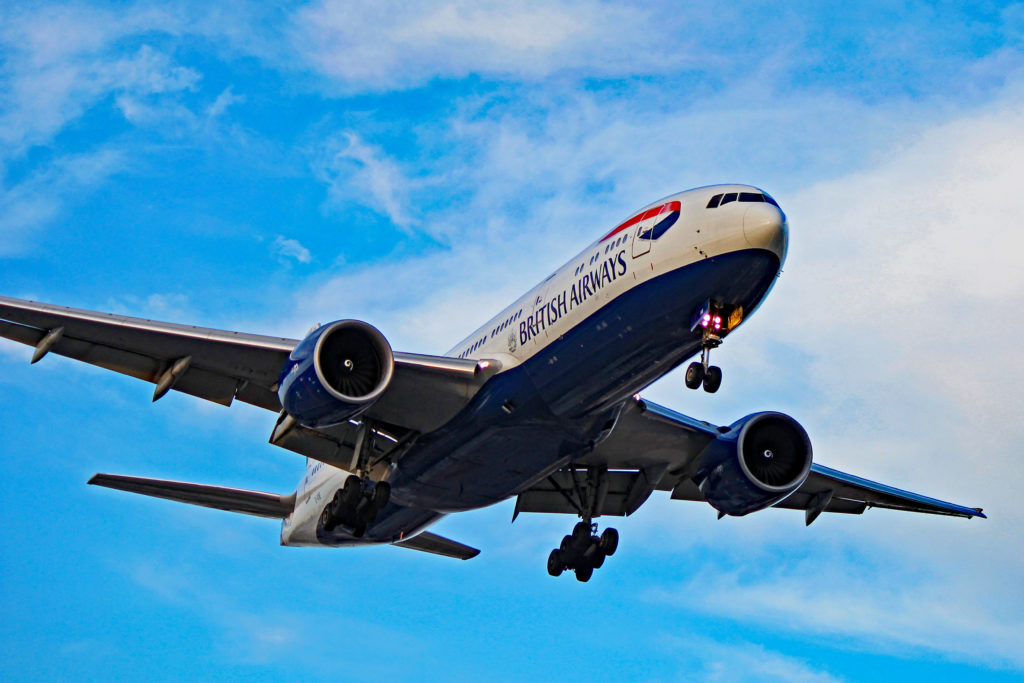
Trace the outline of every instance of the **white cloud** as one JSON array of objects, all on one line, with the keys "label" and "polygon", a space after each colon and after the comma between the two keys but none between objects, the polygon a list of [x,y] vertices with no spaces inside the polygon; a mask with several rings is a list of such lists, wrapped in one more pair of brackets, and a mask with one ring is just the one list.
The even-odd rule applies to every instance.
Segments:
[{"label": "white cloud", "polygon": [[689,679],[709,682],[724,681],[730,683],[744,683],[748,681],[785,681],[795,683],[833,683],[840,680],[827,672],[818,670],[802,659],[784,655],[757,644],[735,640],[729,643],[717,641],[700,635],[684,635],[673,634],[662,638],[672,649],[683,668],[678,673],[678,679]]},{"label": "white cloud", "polygon": [[309,250],[302,245],[299,241],[281,236],[277,236],[272,245],[274,252],[284,259],[294,259],[300,263],[307,264],[312,261],[312,256]]},{"label": "white cloud", "polygon": [[314,169],[319,179],[328,184],[328,203],[335,204],[347,200],[363,204],[385,215],[397,227],[407,230],[416,223],[410,215],[407,197],[411,182],[403,173],[396,162],[392,160],[379,148],[364,142],[358,134],[351,132],[342,132],[328,138],[320,149],[314,163]]},{"label": "white cloud", "polygon": [[[473,73],[531,79],[566,70],[583,69],[596,74],[621,75],[644,71],[668,72],[688,59],[684,49],[653,51],[644,47],[654,44],[668,45],[672,30],[649,11],[588,1],[553,3],[527,1],[514,6],[500,2],[469,2],[457,0],[438,6],[390,2],[360,3],[327,1],[304,7],[295,14],[291,44],[303,60],[347,90],[384,90],[421,84],[435,78],[460,78]],[[637,43],[623,42],[623,36],[636,35]]]},{"label": "white cloud", "polygon": [[928,576],[905,576],[898,567],[873,568],[808,560],[804,562],[761,568],[756,577],[718,570],[697,575],[689,582],[676,588],[655,590],[648,598],[724,618],[773,627],[787,633],[799,633],[826,640],[838,640],[851,647],[911,658],[923,652],[938,652],[954,660],[980,662],[996,668],[1024,668],[1024,656],[1018,644],[1024,639],[1024,622],[1010,611],[997,617],[985,605],[970,601],[963,590],[951,591],[947,581]]},{"label": "white cloud", "polygon": [[45,144],[68,123],[112,93],[120,96],[125,116],[131,116],[145,104],[152,110],[161,96],[192,89],[200,76],[194,70],[174,64],[168,56],[144,44],[131,57],[122,57],[116,49],[117,41],[152,30],[172,31],[178,22],[165,12],[134,8],[123,12],[95,8],[50,6],[36,12],[8,12],[0,36],[0,41],[8,55],[0,80],[0,89],[4,94],[4,106],[0,113],[0,141],[4,143],[3,159],[16,158],[30,146]]},{"label": "white cloud", "polygon": [[125,169],[126,160],[122,151],[111,148],[100,148],[94,152],[82,154],[70,154],[56,159],[43,169],[9,187],[0,184],[0,257],[17,255],[27,250],[35,233],[65,214],[68,205],[106,182],[109,178]]},{"label": "white cloud", "polygon": [[232,86],[229,86],[220,93],[212,104],[207,109],[207,116],[210,118],[216,118],[224,114],[229,107],[235,104],[246,102],[245,96],[239,95],[234,95]]}]

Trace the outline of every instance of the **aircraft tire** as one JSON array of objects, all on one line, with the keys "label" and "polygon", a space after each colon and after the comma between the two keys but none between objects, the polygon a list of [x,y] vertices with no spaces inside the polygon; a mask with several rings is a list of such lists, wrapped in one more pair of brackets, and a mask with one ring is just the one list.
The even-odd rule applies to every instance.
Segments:
[{"label": "aircraft tire", "polygon": [[390,498],[391,488],[387,482],[380,482],[375,485],[373,493],[373,507],[378,510],[383,509],[387,504]]},{"label": "aircraft tire", "polygon": [[614,554],[617,548],[619,540],[619,536],[617,530],[613,528],[607,528],[602,534],[600,540],[600,549],[604,556],[610,556]]},{"label": "aircraft tire", "polygon": [[703,365],[698,362],[693,362],[687,368],[684,381],[686,386],[690,389],[698,389],[704,380],[705,376]]},{"label": "aircraft tire", "polygon": [[572,540],[575,542],[580,543],[591,535],[591,526],[589,523],[581,521],[575,525],[572,531]]},{"label": "aircraft tire", "polygon": [[575,574],[578,581],[583,582],[589,581],[592,576],[594,569],[591,565],[583,565],[575,568]]},{"label": "aircraft tire", "polygon": [[561,553],[558,549],[554,549],[549,555],[547,562],[547,570],[549,574],[554,577],[561,575],[566,567],[562,560]]},{"label": "aircraft tire", "polygon": [[595,570],[600,569],[603,565],[605,561],[606,556],[600,549],[600,547],[596,547],[590,559],[590,564]]},{"label": "aircraft tire", "polygon": [[355,475],[350,475],[345,481],[340,492],[340,499],[346,508],[354,509],[359,499],[361,492],[361,481],[359,477]]},{"label": "aircraft tire", "polygon": [[329,504],[323,511],[320,518],[321,524],[324,530],[329,532],[334,529],[335,525],[331,511],[331,505]]},{"label": "aircraft tire", "polygon": [[722,369],[716,366],[710,366],[707,371],[703,379],[703,388],[708,393],[713,393],[717,392],[721,385],[722,379]]},{"label": "aircraft tire", "polygon": [[353,527],[352,533],[354,537],[359,538],[363,537],[365,534],[367,526],[367,522],[357,522]]}]

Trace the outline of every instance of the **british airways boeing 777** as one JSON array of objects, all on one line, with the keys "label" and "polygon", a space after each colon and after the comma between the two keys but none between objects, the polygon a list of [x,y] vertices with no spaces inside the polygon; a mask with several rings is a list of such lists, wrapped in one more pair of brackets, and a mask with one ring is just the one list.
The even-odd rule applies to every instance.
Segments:
[{"label": "british airways boeing 777", "polygon": [[301,341],[164,323],[0,297],[0,336],[36,347],[32,363],[52,352],[155,383],[154,401],[173,389],[228,406],[236,399],[276,413],[269,443],[306,456],[306,472],[293,494],[281,495],[199,484],[107,474],[94,475],[91,484],[236,512],[282,519],[281,545],[333,547],[385,543],[468,560],[480,551],[424,530],[445,515],[516,498],[515,512],[565,513],[581,519],[548,556],[547,570],[556,576],[569,569],[583,582],[617,549],[618,533],[610,527],[598,533],[598,517],[630,515],[656,491],[669,491],[673,500],[706,501],[722,515],[740,516],[771,507],[803,510],[808,525],[823,512],[862,514],[870,506],[964,517],[985,517],[980,509],[955,505],[849,475],[812,462],[810,437],[795,419],[777,412],[754,413],[723,427],[694,419],[640,398],[638,392],[694,356],[684,375],[687,387],[714,393],[722,382],[722,370],[710,363],[711,352],[754,313],[777,279],[787,251],[788,227],[784,212],[767,193],[750,186],[726,185],[693,189],[658,201],[621,222],[442,356],[395,352],[380,331],[364,321],[343,320],[316,327]]}]

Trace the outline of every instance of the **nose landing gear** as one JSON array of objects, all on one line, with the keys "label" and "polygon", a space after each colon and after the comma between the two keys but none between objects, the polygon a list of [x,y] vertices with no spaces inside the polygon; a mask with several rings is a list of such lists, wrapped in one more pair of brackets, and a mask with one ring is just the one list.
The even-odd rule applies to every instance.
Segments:
[{"label": "nose landing gear", "polygon": [[552,576],[560,576],[564,570],[573,570],[578,581],[585,582],[591,578],[594,570],[603,566],[605,558],[614,554],[618,544],[618,532],[613,528],[607,528],[600,536],[596,535],[597,525],[587,520],[576,524],[571,534],[564,537],[558,549],[552,550],[548,557],[547,566],[548,573]]},{"label": "nose landing gear", "polygon": [[324,529],[329,532],[340,525],[350,527],[354,537],[363,537],[368,525],[373,522],[377,515],[387,504],[390,498],[390,484],[383,482],[371,483],[356,475],[350,475],[331,500],[325,507],[321,515],[321,522]]},{"label": "nose landing gear", "polygon": [[726,334],[742,321],[743,311],[741,307],[725,305],[708,301],[695,313],[691,323],[691,331],[701,328],[701,361],[689,364],[685,376],[685,385],[691,389],[697,389],[702,386],[707,393],[714,393],[720,388],[722,380],[722,371],[719,367],[710,365],[710,351],[720,346]]},{"label": "nose landing gear", "polygon": [[709,393],[714,393],[720,388],[722,380],[722,371],[720,367],[710,365],[710,350],[721,344],[721,338],[713,337],[702,342],[701,361],[691,363],[687,368],[684,381],[686,386],[691,389],[697,389],[703,385],[704,390]]}]

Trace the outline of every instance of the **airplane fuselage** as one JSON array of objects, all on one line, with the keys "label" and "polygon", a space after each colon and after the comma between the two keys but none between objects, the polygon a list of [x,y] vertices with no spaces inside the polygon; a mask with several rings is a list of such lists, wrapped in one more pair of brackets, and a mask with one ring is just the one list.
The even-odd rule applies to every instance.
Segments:
[{"label": "airplane fuselage", "polygon": [[[754,311],[770,290],[786,256],[787,228],[784,213],[759,189],[746,186],[723,185],[694,189],[657,201],[613,228],[450,350],[447,355],[460,358],[498,360],[502,368],[455,418],[436,431],[421,436],[390,472],[391,501],[360,539],[340,527],[328,532],[317,522],[323,508],[350,473],[321,463],[309,468],[296,493],[296,508],[282,526],[282,545],[342,545],[392,541],[414,534],[447,513],[487,506],[513,496],[590,449],[610,432],[625,400],[700,351],[703,330],[693,327],[693,317],[705,302],[713,301],[740,312],[737,325]],[[712,196],[737,197],[714,208],[707,208]]]}]

